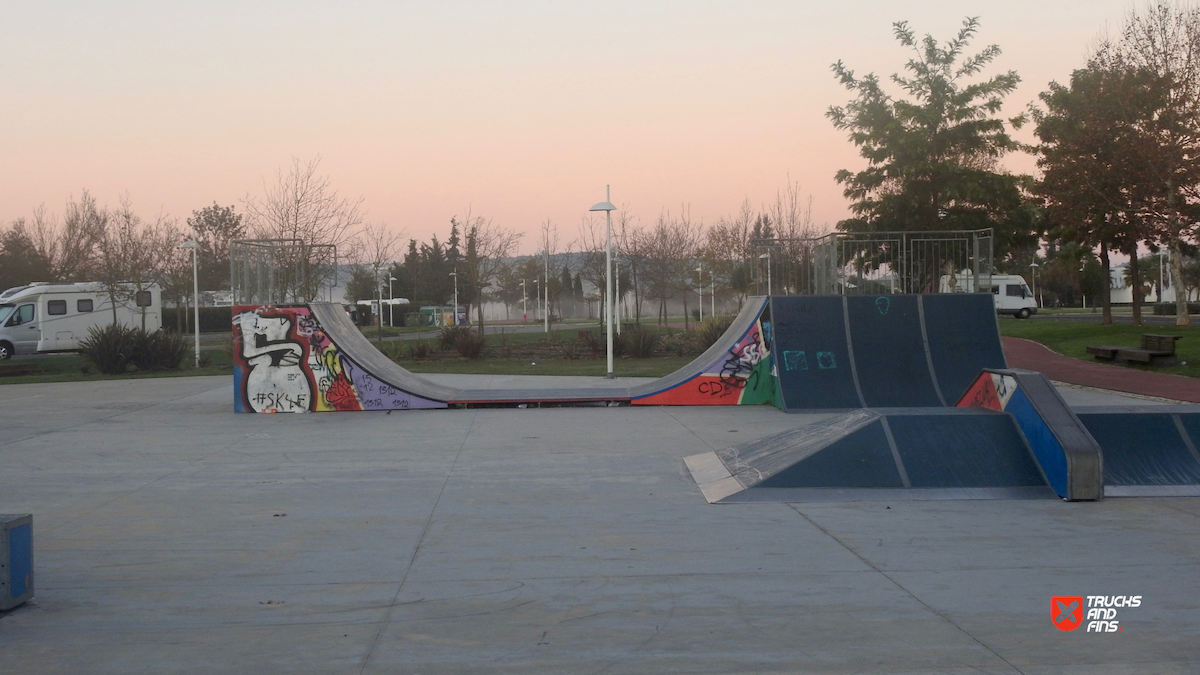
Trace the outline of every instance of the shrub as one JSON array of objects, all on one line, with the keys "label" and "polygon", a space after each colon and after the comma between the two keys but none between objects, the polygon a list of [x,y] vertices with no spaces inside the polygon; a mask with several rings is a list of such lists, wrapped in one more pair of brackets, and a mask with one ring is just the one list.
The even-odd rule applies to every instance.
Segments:
[{"label": "shrub", "polygon": [[[604,354],[607,350],[607,343],[606,338],[603,333],[588,331],[579,333],[580,341],[585,349],[589,350],[593,355]],[[616,335],[614,335],[614,353],[616,350]]]},{"label": "shrub", "polygon": [[413,340],[408,343],[407,348],[408,355],[411,359],[418,360],[423,360],[429,357],[432,350],[429,343],[424,340]]},{"label": "shrub", "polygon": [[138,330],[118,324],[110,324],[103,327],[93,327],[89,329],[88,336],[80,342],[80,354],[96,366],[100,373],[110,375],[123,374],[134,356],[138,346]]},{"label": "shrub", "polygon": [[476,359],[480,357],[487,343],[485,336],[473,330],[466,329],[459,335],[454,344],[454,347],[458,352],[462,356],[469,359]]},{"label": "shrub", "polygon": [[183,335],[160,330],[148,333],[139,328],[134,330],[137,343],[136,348],[129,361],[141,371],[172,370],[178,370],[189,349],[187,340]]},{"label": "shrub", "polygon": [[510,335],[502,331],[498,336],[497,341],[501,351],[505,358],[510,358],[512,355],[512,343]]},{"label": "shrub", "polygon": [[680,357],[697,352],[697,341],[694,333],[690,331],[679,331],[664,335],[660,340],[660,348],[667,352]]},{"label": "shrub", "polygon": [[562,358],[570,360],[576,360],[580,358],[579,351],[579,342],[564,341],[560,347],[560,354]]},{"label": "shrub", "polygon": [[703,322],[696,332],[695,340],[700,351],[704,351],[714,344],[728,329],[732,323],[734,317],[726,315],[722,315],[707,319]]},{"label": "shrub", "polygon": [[636,358],[649,358],[659,346],[661,339],[661,335],[657,329],[648,328],[639,324],[623,332],[620,339],[623,344],[622,353],[626,353]]},{"label": "shrub", "polygon": [[444,350],[457,349],[457,344],[461,336],[472,332],[468,326],[453,325],[441,327],[439,339],[439,347]]}]

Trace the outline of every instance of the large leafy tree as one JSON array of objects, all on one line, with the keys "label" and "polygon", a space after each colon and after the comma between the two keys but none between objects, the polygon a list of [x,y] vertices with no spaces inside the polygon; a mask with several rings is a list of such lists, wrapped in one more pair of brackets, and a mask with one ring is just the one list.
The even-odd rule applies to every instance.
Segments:
[{"label": "large leafy tree", "polygon": [[[1143,10],[1129,14],[1118,39],[1102,43],[1096,58],[1106,60],[1112,68],[1149,72],[1161,83],[1162,92],[1153,109],[1142,115],[1139,123],[1145,134],[1155,141],[1145,156],[1144,165],[1156,183],[1154,199],[1146,210],[1146,221],[1151,230],[1147,240],[1168,245],[1171,250],[1171,276],[1176,288],[1183,289],[1183,262],[1185,250],[1195,239],[1200,228],[1200,8],[1193,4],[1156,0],[1147,3]],[[1189,325],[1185,295],[1177,294],[1177,324]],[[1131,270],[1135,270],[1137,254],[1131,254]]]},{"label": "large leafy tree", "polygon": [[831,66],[837,78],[856,98],[844,106],[831,106],[827,114],[837,129],[846,131],[869,165],[861,171],[840,170],[836,175],[856,217],[839,222],[839,228],[848,231],[896,231],[994,228],[1000,245],[1009,248],[1034,246],[1033,219],[1022,198],[1022,177],[998,170],[998,159],[1019,146],[1008,134],[1006,122],[998,116],[1005,98],[1021,81],[1014,70],[981,80],[976,76],[1000,54],[1000,48],[993,44],[972,55],[964,55],[980,24],[976,18],[967,18],[955,38],[944,44],[927,35],[919,40],[905,21],[894,24],[894,35],[900,43],[916,53],[905,65],[906,74],[893,74],[890,80],[902,93],[893,96],[874,73],[859,78],[840,61]]},{"label": "large leafy tree", "polygon": [[[1054,83],[1040,96],[1044,109],[1033,109],[1038,139],[1038,163],[1044,174],[1036,187],[1047,208],[1051,238],[1099,248],[1105,279],[1110,272],[1109,251],[1116,250],[1131,255],[1135,267],[1138,243],[1150,236],[1148,209],[1155,202],[1161,186],[1150,166],[1157,140],[1146,126],[1167,99],[1167,82],[1148,69],[1132,69],[1094,58],[1087,67],[1073,72],[1069,86]],[[1105,323],[1112,322],[1108,293],[1101,294]],[[1135,293],[1135,320],[1139,319],[1140,297]]]}]

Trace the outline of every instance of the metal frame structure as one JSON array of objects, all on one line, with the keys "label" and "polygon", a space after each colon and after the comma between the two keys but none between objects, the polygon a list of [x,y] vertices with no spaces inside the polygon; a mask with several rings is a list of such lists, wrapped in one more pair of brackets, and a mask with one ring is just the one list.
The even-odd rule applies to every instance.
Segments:
[{"label": "metal frame structure", "polygon": [[971,290],[981,291],[990,285],[990,278],[994,272],[994,234],[991,228],[977,230],[851,233],[837,232],[813,238],[767,238],[754,240],[755,259],[763,258],[759,251],[773,259],[774,292],[784,295],[833,295],[954,292],[962,289],[962,284],[950,283],[948,289],[942,287],[941,277],[949,276],[958,280],[964,271],[972,278]]},{"label": "metal frame structure", "polygon": [[241,239],[231,241],[230,248],[232,300],[234,305],[305,303],[319,301],[338,302],[332,296],[338,277],[338,258],[336,246],[331,244],[311,244],[296,238],[279,238],[275,239]]}]

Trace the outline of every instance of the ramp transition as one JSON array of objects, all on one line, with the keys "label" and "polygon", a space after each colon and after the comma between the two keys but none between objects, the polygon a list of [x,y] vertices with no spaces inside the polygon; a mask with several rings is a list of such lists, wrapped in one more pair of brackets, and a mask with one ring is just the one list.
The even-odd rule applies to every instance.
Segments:
[{"label": "ramp transition", "polygon": [[1054,494],[1010,415],[980,408],[894,408],[855,410],[822,421],[722,450],[684,458],[708,502],[859,500],[888,499],[912,500],[935,499],[1053,498]]},{"label": "ramp transition", "polygon": [[941,406],[957,398],[981,368],[1005,366],[989,296],[956,294],[946,296],[782,297],[749,299],[723,336],[691,364],[655,382],[630,388],[530,389],[459,389],[443,386],[410,372],[379,353],[337,304],[243,306],[233,308],[235,409],[242,412],[286,412],[426,409],[460,405],[627,403],[638,405],[748,405],[768,403],[786,410],[843,409],[905,405]]},{"label": "ramp transition", "polygon": [[771,297],[770,305],[781,407],[789,411],[916,406],[941,407],[957,401],[984,368],[1006,368],[992,298],[987,294],[950,294],[940,295],[824,296]]}]

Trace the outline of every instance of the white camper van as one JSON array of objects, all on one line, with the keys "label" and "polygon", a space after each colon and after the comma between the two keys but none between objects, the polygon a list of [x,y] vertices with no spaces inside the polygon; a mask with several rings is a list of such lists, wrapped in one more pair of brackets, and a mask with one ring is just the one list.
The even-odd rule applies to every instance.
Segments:
[{"label": "white camper van", "polygon": [[[1021,275],[1010,275],[994,274],[989,276],[980,276],[980,292],[989,292],[993,294],[996,311],[1000,314],[1010,314],[1021,319],[1028,318],[1038,310],[1036,299]],[[945,275],[941,276],[940,292],[946,293],[957,292],[970,293],[975,291],[975,277],[970,271],[963,271],[953,276]]]},{"label": "white camper van", "polygon": [[[101,283],[38,283],[8,289],[0,294],[0,360],[9,359],[14,354],[79,350],[81,339],[86,338],[90,328],[112,324],[114,319],[113,304]],[[115,317],[117,322],[132,327],[140,327],[144,324],[147,331],[155,331],[161,327],[161,291],[155,284],[136,294],[131,287],[127,295],[134,296],[131,301],[117,298]]]}]

